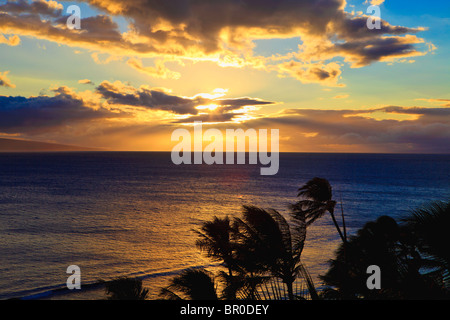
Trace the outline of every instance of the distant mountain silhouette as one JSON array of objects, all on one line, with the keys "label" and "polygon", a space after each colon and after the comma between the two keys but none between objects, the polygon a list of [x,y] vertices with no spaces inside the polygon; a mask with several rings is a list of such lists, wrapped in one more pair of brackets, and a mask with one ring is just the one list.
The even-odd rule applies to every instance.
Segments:
[{"label": "distant mountain silhouette", "polygon": [[90,148],[78,146],[66,145],[50,143],[41,142],[25,140],[8,139],[0,138],[0,152],[51,152],[74,151],[101,151],[101,149]]}]

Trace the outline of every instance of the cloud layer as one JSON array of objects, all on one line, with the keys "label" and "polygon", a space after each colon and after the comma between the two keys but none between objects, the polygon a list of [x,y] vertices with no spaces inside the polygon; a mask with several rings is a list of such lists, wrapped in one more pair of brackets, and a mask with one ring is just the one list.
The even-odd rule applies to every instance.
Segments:
[{"label": "cloud layer", "polygon": [[[93,90],[77,93],[66,87],[53,88],[54,96],[43,95],[29,98],[0,96],[0,134],[11,134],[26,138],[116,149],[170,150],[170,136],[173,130],[196,121],[202,121],[206,127],[213,127],[221,130],[241,128],[265,129],[270,128],[280,129],[280,150],[285,151],[310,152],[348,152],[447,153],[450,142],[450,109],[444,106],[434,107],[414,107],[392,106],[362,110],[289,109],[263,116],[256,111],[259,107],[271,105],[275,103],[250,97],[226,98],[223,94],[201,94],[191,97],[180,96],[163,89],[143,87],[137,88],[118,82],[111,83],[104,81]],[[444,105],[448,99],[425,99]]]},{"label": "cloud layer", "polygon": [[171,94],[161,89],[153,89],[143,86],[137,89],[131,86],[125,85],[119,81],[112,83],[104,81],[96,88],[96,92],[111,105],[119,105],[141,107],[152,110],[167,111],[179,115],[197,115],[202,112],[200,106],[215,106],[216,114],[229,114],[228,118],[230,121],[233,117],[233,111],[250,106],[257,106],[274,104],[274,102],[260,100],[246,97],[231,99],[224,99],[205,97],[205,95],[199,94],[193,97],[184,97]]},{"label": "cloud layer", "polygon": [[284,147],[289,150],[316,152],[375,152],[398,153],[448,153],[448,145],[450,145],[450,108],[435,108],[391,106],[366,110],[328,110],[298,109],[286,110],[275,117],[271,117],[250,121],[245,125],[258,127],[263,126],[274,128],[281,128],[280,135],[287,137]]},{"label": "cloud layer", "polygon": [[126,114],[116,113],[100,107],[94,109],[85,101],[69,89],[65,87],[54,89],[55,96],[21,97],[20,96],[12,97],[0,96],[0,132],[11,134],[25,134],[33,135],[42,133],[55,132],[65,126],[75,126],[80,123],[119,117]]},{"label": "cloud layer", "polygon": [[[20,40],[17,35],[29,36],[115,55],[137,57],[127,61],[130,66],[151,76],[169,79],[178,79],[181,75],[166,68],[163,62],[172,59],[198,59],[214,61],[222,66],[251,67],[277,72],[283,76],[290,76],[302,82],[336,86],[341,74],[341,66],[334,60],[342,59],[353,67],[361,67],[379,61],[387,61],[426,54],[427,50],[420,50],[416,46],[426,42],[414,34],[425,29],[394,26],[383,20],[379,30],[367,28],[367,16],[353,16],[345,11],[346,0],[240,0],[205,1],[195,0],[174,0],[170,1],[150,0],[85,0],[90,5],[106,13],[81,19],[81,30],[67,28],[66,23],[69,16],[62,9],[62,5],[54,1],[39,0],[31,3],[21,0],[0,5],[0,33],[15,34],[8,39],[0,37],[0,41],[14,45]],[[254,54],[255,39],[299,38],[299,51],[295,54],[264,57]],[[114,19],[117,15],[130,21],[127,30],[122,33]],[[154,67],[144,67],[138,57],[159,57]]]},{"label": "cloud layer", "polygon": [[[289,77],[304,83],[319,84],[332,87],[343,87],[343,67],[360,68],[379,62],[404,61],[408,58],[424,55],[436,48],[419,36],[425,28],[394,25],[382,19],[380,29],[367,29],[367,16],[361,13],[357,16],[346,12],[346,0],[224,0],[220,1],[182,0],[161,1],[157,0],[83,0],[86,4],[101,12],[92,16],[82,16],[80,30],[67,28],[66,22],[69,17],[61,3],[53,0],[20,1],[3,1],[0,5],[0,46],[20,46],[24,38],[45,39],[63,45],[84,48],[97,63],[122,62],[126,67],[153,78],[176,80],[183,78],[183,67],[186,62],[200,63],[204,61],[213,62],[222,67],[251,68],[272,72],[281,77]],[[52,95],[41,95],[33,97],[17,97],[0,96],[0,133],[82,145],[136,148],[132,144],[141,139],[143,147],[149,140],[168,143],[171,130],[180,126],[188,127],[195,120],[224,129],[237,126],[248,128],[279,128],[282,135],[282,150],[307,151],[413,152],[448,152],[445,147],[449,145],[449,100],[444,97],[423,99],[434,107],[414,107],[394,106],[365,110],[332,110],[304,109],[288,109],[278,113],[270,111],[271,106],[281,103],[250,97],[228,97],[225,91],[184,96],[163,88],[153,88],[145,85],[136,87],[120,81],[100,81],[97,85],[87,78],[78,81],[88,90],[78,93],[65,86],[54,87]],[[298,39],[298,47],[287,53],[272,46],[272,52],[263,56],[257,49],[257,40]],[[16,86],[8,79],[8,70],[0,73],[0,90],[9,90]],[[335,94],[335,104],[348,98],[348,93]],[[174,71],[168,69],[169,62],[177,62],[180,68]],[[154,64],[150,66],[147,58],[153,58]],[[369,3],[381,3],[384,1],[374,0]]]}]

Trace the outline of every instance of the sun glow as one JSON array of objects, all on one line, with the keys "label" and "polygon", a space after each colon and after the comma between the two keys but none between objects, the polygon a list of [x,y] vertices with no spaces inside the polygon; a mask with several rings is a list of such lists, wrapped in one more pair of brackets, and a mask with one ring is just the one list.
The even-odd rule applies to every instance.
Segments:
[{"label": "sun glow", "polygon": [[216,110],[219,106],[220,105],[214,104],[210,104],[206,105],[200,105],[195,108],[198,110],[207,110],[212,111]]}]

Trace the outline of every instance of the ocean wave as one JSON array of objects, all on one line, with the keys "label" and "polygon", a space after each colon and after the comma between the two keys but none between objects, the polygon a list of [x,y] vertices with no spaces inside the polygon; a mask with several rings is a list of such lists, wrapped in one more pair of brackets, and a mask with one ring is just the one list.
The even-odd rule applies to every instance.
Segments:
[{"label": "ocean wave", "polygon": [[71,295],[75,293],[81,294],[85,292],[104,288],[106,283],[120,277],[125,277],[143,280],[163,277],[174,276],[188,269],[196,269],[212,267],[217,267],[221,264],[209,264],[203,265],[192,266],[181,269],[154,272],[156,271],[140,271],[127,274],[117,275],[114,277],[82,283],[81,290],[72,290],[68,289],[66,283],[46,286],[14,292],[2,294],[0,296],[0,300],[16,299],[21,300],[29,300],[50,299],[56,296]]}]

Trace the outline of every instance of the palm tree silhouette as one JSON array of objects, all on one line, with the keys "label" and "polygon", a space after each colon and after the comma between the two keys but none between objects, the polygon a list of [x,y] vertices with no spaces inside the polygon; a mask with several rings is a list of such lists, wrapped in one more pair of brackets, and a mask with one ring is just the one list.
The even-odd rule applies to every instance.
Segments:
[{"label": "palm tree silhouette", "polygon": [[415,210],[412,210],[410,215],[402,220],[415,238],[417,248],[421,254],[423,259],[423,263],[435,270],[442,275],[444,283],[447,289],[450,289],[450,251],[448,247],[450,240],[450,234],[448,231],[450,224],[450,201],[445,202],[439,201],[435,201],[427,204]]},{"label": "palm tree silhouette", "polygon": [[293,287],[293,283],[304,269],[300,261],[306,235],[306,224],[297,223],[295,227],[291,229],[285,218],[277,211],[273,209],[266,210],[253,206],[243,206],[243,219],[235,218],[234,223],[235,237],[237,241],[237,257],[240,266],[250,273],[261,274],[270,273],[271,276],[281,279],[287,287],[289,299],[294,299]]},{"label": "palm tree silhouette", "polygon": [[[293,216],[302,219],[306,219],[306,225],[308,226],[321,217],[327,212],[329,212],[340,237],[345,244],[347,242],[347,238],[345,232],[343,233],[340,228],[335,217],[334,212],[336,204],[336,201],[332,200],[332,188],[327,179],[315,177],[307,182],[307,183],[298,189],[298,196],[302,199],[292,205],[291,208],[293,212]],[[344,225],[344,231],[345,229],[345,223]]]},{"label": "palm tree silhouette", "polygon": [[397,280],[401,278],[401,271],[408,269],[404,265],[401,254],[406,250],[398,250],[399,228],[395,220],[386,216],[382,216],[377,221],[366,223],[362,229],[358,230],[357,234],[351,237],[349,242],[344,246],[344,242],[340,245],[336,253],[336,258],[332,260],[330,269],[321,278],[328,287],[324,291],[325,296],[343,299],[355,299],[361,297],[366,298],[379,294],[379,291],[372,291],[367,288],[366,281],[368,276],[366,272],[369,265],[378,265],[382,271],[382,285],[384,289],[396,287]]},{"label": "palm tree silhouette", "polygon": [[[261,299],[260,294],[281,297],[279,294],[269,293],[268,285],[262,286],[277,278],[287,287],[287,299],[296,299],[292,284],[299,278],[304,279],[312,298],[318,297],[311,278],[300,260],[306,236],[306,223],[299,213],[291,226],[279,211],[271,209],[266,210],[253,206],[243,206],[242,218],[235,217],[232,222],[228,217],[222,218],[215,217],[212,221],[205,222],[197,233],[199,238],[196,242],[197,247],[213,260],[223,262],[223,266],[227,268],[228,272],[220,272],[217,277],[202,269],[189,270],[174,278],[168,286],[161,291],[162,296],[171,299],[178,299],[182,296],[190,298],[213,298],[234,299],[238,296],[242,299]],[[216,283],[221,284],[222,292],[218,294],[216,288]],[[273,286],[279,286],[276,280],[269,285]],[[279,287],[275,290],[281,291]]]},{"label": "palm tree silhouette", "polygon": [[191,300],[218,300],[218,295],[216,291],[216,285],[214,276],[208,271],[202,268],[196,269],[191,268],[183,271],[182,273],[172,279],[167,287],[161,289],[160,296],[170,300],[182,300],[186,299]]},{"label": "palm tree silhouette", "polygon": [[108,296],[108,300],[146,300],[150,291],[142,286],[142,280],[134,278],[121,277],[105,283],[105,291]]},{"label": "palm tree silhouette", "polygon": [[[375,221],[366,223],[355,235],[351,237],[347,244],[342,243],[337,251],[335,259],[331,260],[331,267],[321,278],[328,287],[323,292],[326,298],[349,299],[439,299],[449,297],[434,275],[424,273],[422,267],[427,266],[416,250],[415,236],[410,233],[410,229],[398,224],[394,219],[388,216],[381,216]],[[374,290],[368,289],[366,281],[368,277],[366,268],[371,265],[377,265],[381,271],[381,289]]]},{"label": "palm tree silhouette", "polygon": [[232,271],[235,266],[235,259],[233,255],[234,245],[231,239],[233,230],[230,221],[229,217],[222,218],[214,217],[213,221],[209,221],[204,223],[201,228],[202,231],[192,230],[199,235],[199,239],[196,242],[196,246],[202,251],[206,253],[206,255],[214,261],[223,261],[224,265],[228,270],[230,276],[232,276]]}]

